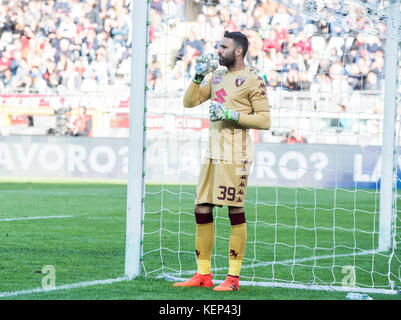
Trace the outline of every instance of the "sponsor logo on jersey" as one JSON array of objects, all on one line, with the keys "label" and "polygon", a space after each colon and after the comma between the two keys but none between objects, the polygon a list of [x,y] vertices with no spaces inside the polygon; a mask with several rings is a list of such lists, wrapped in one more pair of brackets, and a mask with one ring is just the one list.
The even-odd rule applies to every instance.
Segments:
[{"label": "sponsor logo on jersey", "polygon": [[223,87],[222,89],[219,90],[215,92],[216,98],[213,100],[216,101],[222,104],[227,101],[224,98],[224,96],[227,96],[227,94]]},{"label": "sponsor logo on jersey", "polygon": [[245,81],[245,79],[241,77],[238,77],[235,81],[236,86],[238,87],[242,85]]},{"label": "sponsor logo on jersey", "polygon": [[214,84],[218,84],[222,81],[222,77],[220,76],[215,76],[217,77],[213,78],[212,83]]}]

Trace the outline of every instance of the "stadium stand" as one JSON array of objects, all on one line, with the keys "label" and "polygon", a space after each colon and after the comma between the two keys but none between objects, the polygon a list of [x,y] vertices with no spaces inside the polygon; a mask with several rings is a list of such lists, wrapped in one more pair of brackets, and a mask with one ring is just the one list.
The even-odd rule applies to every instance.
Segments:
[{"label": "stadium stand", "polygon": [[[263,75],[271,93],[273,107],[275,91],[291,92],[300,101],[308,91],[307,104],[311,110],[336,111],[336,106],[345,100],[352,101],[352,96],[378,95],[383,87],[383,75],[384,57],[383,40],[378,36],[351,32],[343,26],[319,20],[307,19],[299,13],[271,0],[219,0],[211,2],[176,0],[151,0],[149,39],[149,63],[148,86],[152,94],[182,93],[185,85],[183,78],[193,74],[193,59],[204,52],[213,50],[225,30],[240,30],[247,33],[251,43],[247,62]],[[0,5],[0,78],[0,92],[2,96],[13,94],[55,94],[59,95],[97,93],[116,94],[129,92],[131,43],[133,39],[130,13],[132,0],[17,0],[1,0]],[[366,106],[366,113],[379,114],[382,107],[375,102]],[[337,1],[327,1],[326,5],[332,10],[341,10]],[[325,94],[338,97],[337,101],[320,102],[325,99]],[[384,37],[385,23],[376,26]],[[346,107],[350,113],[354,112],[352,104]],[[355,20],[359,17],[355,12]]]}]

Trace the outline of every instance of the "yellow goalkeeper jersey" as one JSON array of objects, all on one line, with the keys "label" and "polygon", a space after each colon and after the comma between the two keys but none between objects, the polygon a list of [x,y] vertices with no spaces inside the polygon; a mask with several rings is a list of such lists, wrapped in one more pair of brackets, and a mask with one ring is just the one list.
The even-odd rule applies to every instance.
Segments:
[{"label": "yellow goalkeeper jersey", "polygon": [[270,127],[270,107],[268,101],[266,84],[256,71],[247,66],[241,70],[237,71],[229,71],[226,69],[219,69],[208,75],[200,85],[192,82],[185,92],[183,101],[184,107],[192,108],[210,99],[217,101],[222,104],[227,108],[239,112],[239,119],[237,123],[233,121],[229,120],[210,122],[209,127],[209,141],[206,154],[206,158],[228,161],[252,161],[254,156],[253,143],[249,134],[249,129],[257,129],[268,130]]}]

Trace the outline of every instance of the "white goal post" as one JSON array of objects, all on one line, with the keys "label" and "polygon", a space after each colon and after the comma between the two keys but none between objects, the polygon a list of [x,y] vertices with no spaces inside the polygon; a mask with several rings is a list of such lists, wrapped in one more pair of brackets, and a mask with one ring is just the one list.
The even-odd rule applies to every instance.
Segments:
[{"label": "white goal post", "polygon": [[130,97],[130,111],[129,144],[127,194],[126,237],[125,268],[125,276],[131,279],[140,274],[140,261],[142,252],[143,226],[144,204],[143,198],[144,194],[144,169],[145,123],[146,93],[147,89],[146,85],[148,33],[148,12],[149,2],[140,0],[133,1],[132,16],[132,43],[131,66]]},{"label": "white goal post", "polygon": [[396,117],[397,81],[399,50],[400,4],[398,0],[391,0],[388,9],[388,13],[385,54],[385,72],[384,115],[383,122],[381,184],[380,193],[380,210],[379,239],[378,250],[385,251],[391,249],[392,229],[392,222],[395,212],[396,198],[395,189],[397,172],[395,155],[396,153],[395,136],[396,126],[395,128]]}]

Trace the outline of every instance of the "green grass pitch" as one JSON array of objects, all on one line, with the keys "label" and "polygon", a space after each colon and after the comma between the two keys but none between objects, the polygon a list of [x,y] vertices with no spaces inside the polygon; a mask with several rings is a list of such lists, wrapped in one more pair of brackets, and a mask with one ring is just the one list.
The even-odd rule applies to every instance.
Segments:
[{"label": "green grass pitch", "polygon": [[[217,293],[205,288],[172,288],[172,282],[158,277],[163,274],[172,277],[189,277],[196,268],[194,249],[195,224],[193,214],[195,186],[159,185],[147,185],[146,190],[142,275],[134,280],[117,280],[124,275],[125,241],[126,187],[124,183],[61,182],[12,182],[2,181],[0,187],[0,299],[172,299],[345,299],[346,292],[306,290],[250,286],[242,286],[240,291],[226,294]],[[343,266],[355,266],[356,282],[363,286],[385,287],[388,282],[388,254],[367,253],[377,247],[379,195],[370,189],[357,191],[324,189],[248,187],[246,208],[248,239],[241,279],[245,281],[285,282],[341,285],[344,275]],[[227,272],[229,224],[226,208],[217,208],[215,212],[216,239],[212,262],[214,279],[223,280]],[[44,274],[41,269],[47,265],[54,266],[56,290],[41,291]],[[370,294],[376,299],[400,299],[395,295]],[[96,283],[95,280],[111,280],[112,283]]]}]

